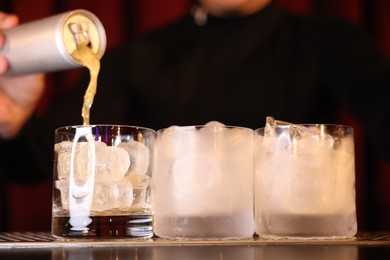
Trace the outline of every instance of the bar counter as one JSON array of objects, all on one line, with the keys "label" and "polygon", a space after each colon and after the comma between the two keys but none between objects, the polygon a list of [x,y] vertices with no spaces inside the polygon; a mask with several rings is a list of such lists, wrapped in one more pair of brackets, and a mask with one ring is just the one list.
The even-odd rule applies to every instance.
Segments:
[{"label": "bar counter", "polygon": [[0,259],[64,259],[68,260],[83,259],[91,260],[96,259],[131,259],[144,260],[148,259],[159,260],[172,260],[213,259],[252,260],[273,259],[334,260],[338,259],[349,260],[372,259],[390,259],[390,232],[359,232],[355,239],[339,240],[265,240],[257,238],[242,240],[171,240],[158,238],[144,239],[121,239],[99,240],[84,239],[74,240],[59,240],[52,237],[50,233],[42,232],[9,232],[0,234]]}]

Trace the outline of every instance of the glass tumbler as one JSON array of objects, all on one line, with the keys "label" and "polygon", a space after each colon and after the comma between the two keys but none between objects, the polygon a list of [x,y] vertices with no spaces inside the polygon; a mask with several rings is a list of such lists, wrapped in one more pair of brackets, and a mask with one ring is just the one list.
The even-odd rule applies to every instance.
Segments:
[{"label": "glass tumbler", "polygon": [[355,165],[353,128],[348,126],[324,124],[303,125],[285,124],[269,126],[255,130],[255,231],[262,238],[281,238],[324,239],[351,238],[357,233],[357,227],[355,193]]},{"label": "glass tumbler", "polygon": [[150,190],[151,166],[156,131],[150,129],[136,126],[104,125],[80,126],[62,126],[55,130],[53,198],[52,203],[52,234],[58,238],[148,238],[153,235],[152,220],[152,211],[149,199]]},{"label": "glass tumbler", "polygon": [[228,126],[216,124],[197,126],[174,126],[157,131],[157,136],[155,148],[154,167],[152,182],[152,197],[155,221],[154,226],[156,235],[165,238],[196,239],[238,239],[252,237],[254,233],[253,204],[253,176],[254,168],[253,145],[253,130],[248,128]]}]

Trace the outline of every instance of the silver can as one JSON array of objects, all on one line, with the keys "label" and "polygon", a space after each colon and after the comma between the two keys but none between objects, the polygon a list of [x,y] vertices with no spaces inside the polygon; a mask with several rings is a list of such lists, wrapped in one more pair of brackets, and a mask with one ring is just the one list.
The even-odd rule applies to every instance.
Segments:
[{"label": "silver can", "polygon": [[72,58],[71,54],[76,48],[77,44],[87,44],[96,54],[99,59],[103,56],[106,48],[106,36],[104,28],[99,19],[92,13],[86,10],[78,9],[23,24],[2,32],[5,36],[5,44],[0,53],[8,59],[9,63],[9,69],[7,73],[11,75],[58,71],[80,67],[82,65]]}]

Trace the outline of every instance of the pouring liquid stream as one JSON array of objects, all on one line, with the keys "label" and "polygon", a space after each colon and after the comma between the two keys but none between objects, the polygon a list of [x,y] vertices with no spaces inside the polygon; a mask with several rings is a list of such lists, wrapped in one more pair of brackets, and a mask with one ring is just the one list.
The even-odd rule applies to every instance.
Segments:
[{"label": "pouring liquid stream", "polygon": [[[90,111],[97,89],[97,80],[100,67],[100,62],[97,56],[89,46],[88,28],[86,28],[81,24],[72,24],[69,29],[72,31],[76,42],[76,49],[71,53],[71,57],[89,70],[90,78],[89,84],[84,95],[84,100],[81,112],[83,120],[83,127],[76,129],[76,136],[72,146],[70,175],[69,198],[70,219],[69,221],[72,226],[71,230],[76,230],[84,232],[88,232],[89,228],[87,227],[93,220],[89,217],[90,213],[94,191],[95,173],[95,167],[96,159],[94,138],[90,124]],[[88,145],[88,177],[84,182],[80,182],[75,179],[74,172],[74,158],[76,151],[76,144],[80,138],[85,139]]]},{"label": "pouring liquid stream", "polygon": [[93,103],[93,100],[96,93],[97,87],[97,79],[100,68],[100,64],[99,60],[96,55],[91,48],[86,45],[82,44],[78,44],[74,52],[70,55],[77,61],[81,64],[89,69],[90,77],[90,81],[84,96],[84,101],[81,113],[83,120],[83,125],[87,127],[90,123],[90,109]]}]

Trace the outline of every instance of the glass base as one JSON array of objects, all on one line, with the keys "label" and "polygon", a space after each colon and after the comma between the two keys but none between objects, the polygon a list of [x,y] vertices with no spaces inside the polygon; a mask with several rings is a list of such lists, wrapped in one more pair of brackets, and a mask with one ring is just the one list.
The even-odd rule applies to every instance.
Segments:
[{"label": "glass base", "polygon": [[85,223],[84,226],[79,226],[77,227],[70,224],[74,222],[69,216],[65,217],[53,217],[52,222],[52,235],[58,238],[132,238],[151,238],[153,235],[153,219],[151,215],[132,215],[126,216],[92,216],[84,218],[78,223]]},{"label": "glass base", "polygon": [[350,241],[356,240],[356,237],[354,236],[291,236],[285,235],[287,236],[275,235],[257,235],[260,240],[306,240],[304,241],[311,240],[340,240],[347,241],[352,240]]}]

